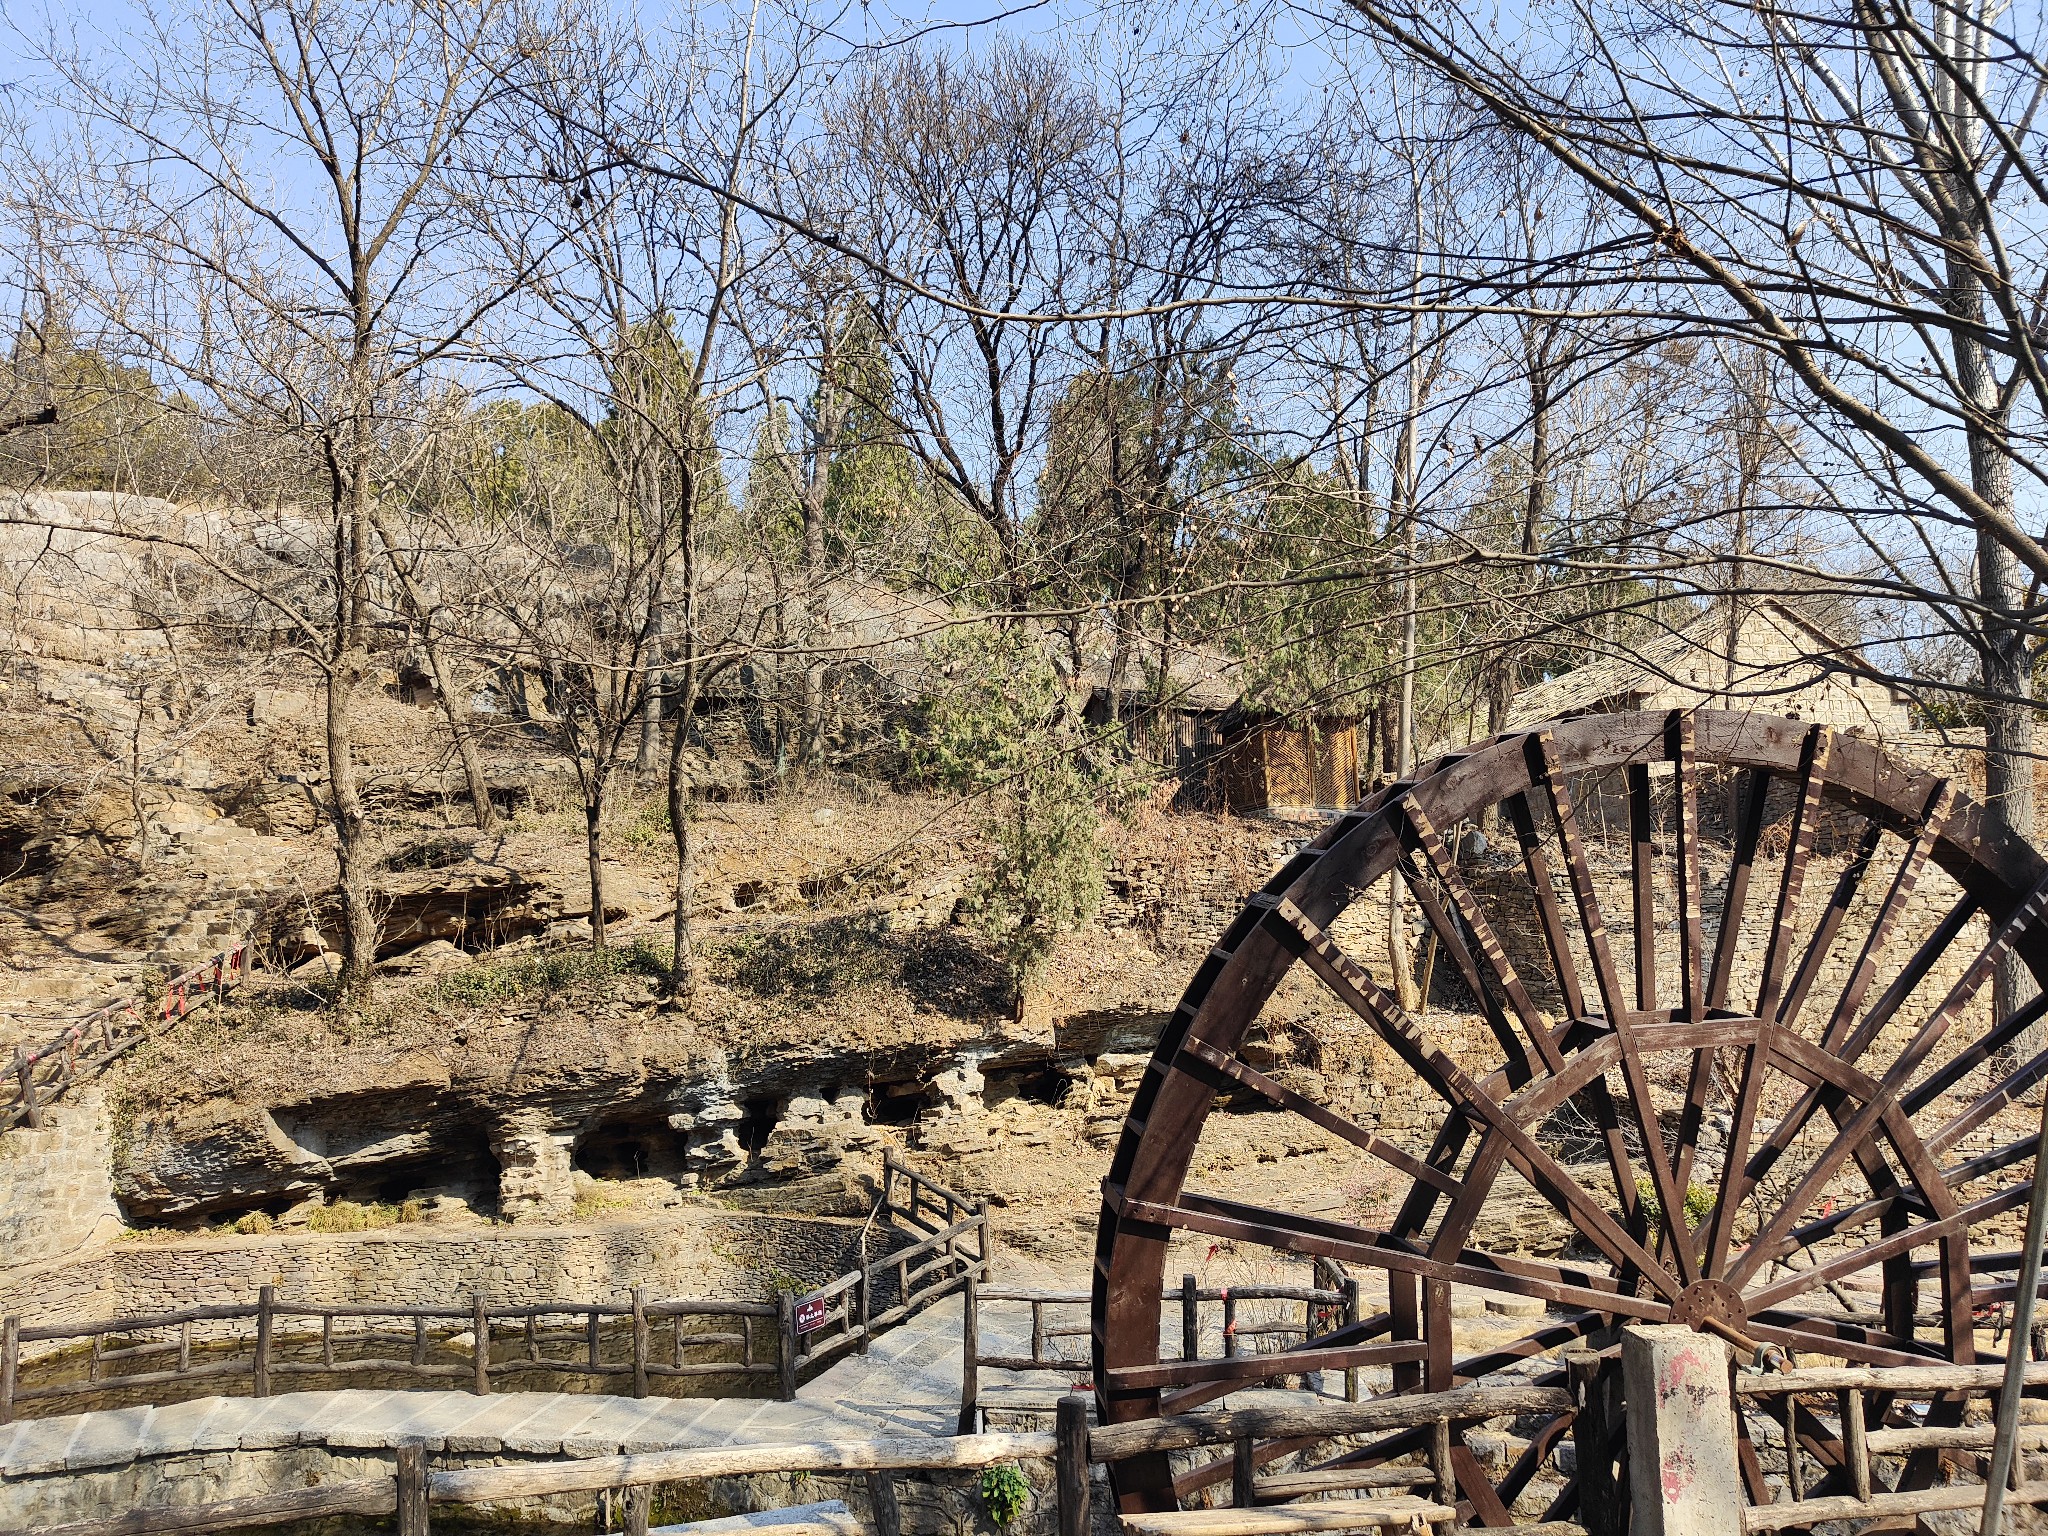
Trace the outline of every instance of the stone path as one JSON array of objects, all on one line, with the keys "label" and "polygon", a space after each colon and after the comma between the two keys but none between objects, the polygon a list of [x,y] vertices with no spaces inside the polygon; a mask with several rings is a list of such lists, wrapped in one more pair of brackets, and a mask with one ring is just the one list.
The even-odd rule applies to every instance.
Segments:
[{"label": "stone path", "polygon": [[[800,1389],[796,1402],[737,1399],[626,1398],[587,1394],[507,1393],[481,1397],[459,1392],[354,1390],[286,1393],[263,1399],[210,1397],[164,1407],[136,1407],[25,1421],[0,1429],[0,1478],[14,1480],[112,1468],[149,1457],[318,1445],[340,1450],[376,1451],[417,1439],[435,1452],[587,1457],[689,1447],[954,1432],[959,1403],[961,1300],[954,1296],[876,1339],[868,1355],[845,1358]],[[1002,1308],[983,1308],[983,1352],[1029,1353],[1028,1314],[1013,1322]],[[1062,1385],[1051,1377],[1035,1377],[1053,1391]]]}]

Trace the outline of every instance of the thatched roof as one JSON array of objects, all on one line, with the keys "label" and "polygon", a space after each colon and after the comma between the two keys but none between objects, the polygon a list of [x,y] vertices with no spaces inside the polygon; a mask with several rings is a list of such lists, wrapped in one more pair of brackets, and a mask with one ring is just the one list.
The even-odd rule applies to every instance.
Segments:
[{"label": "thatched roof", "polygon": [[[1770,710],[1775,702],[1831,673],[1856,680],[1861,686],[1894,693],[1852,643],[1829,631],[1788,600],[1766,595],[1746,603],[1735,656],[1730,656],[1727,607],[1718,602],[1683,628],[1630,643],[1516,695],[1508,722],[1514,726],[1580,714],[1633,708],[1652,698],[1697,696],[1725,700],[1727,707]],[[1764,646],[1774,631],[1780,645]]]}]

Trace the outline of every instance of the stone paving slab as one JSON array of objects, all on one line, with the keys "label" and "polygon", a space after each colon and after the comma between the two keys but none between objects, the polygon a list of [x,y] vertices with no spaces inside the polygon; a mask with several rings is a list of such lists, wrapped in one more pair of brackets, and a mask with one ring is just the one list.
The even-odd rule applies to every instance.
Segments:
[{"label": "stone paving slab", "polygon": [[340,1411],[325,1416],[319,1426],[326,1444],[343,1448],[380,1448],[389,1444],[389,1425],[409,1412],[405,1401],[416,1394],[398,1391],[357,1391],[351,1393],[352,1402],[338,1406]]},{"label": "stone paving slab", "polygon": [[239,1447],[246,1451],[281,1449],[309,1443],[319,1443],[322,1437],[320,1418],[326,1406],[322,1401],[323,1394],[301,1393],[270,1399],[268,1411],[244,1427],[239,1440]]},{"label": "stone paving slab", "polygon": [[481,1410],[448,1425],[443,1436],[445,1449],[452,1452],[494,1454],[502,1450],[503,1435],[532,1416],[534,1405],[529,1394],[495,1396],[477,1400]]},{"label": "stone paving slab", "polygon": [[561,1433],[565,1418],[577,1399],[569,1394],[539,1394],[530,1415],[506,1431],[500,1438],[504,1451],[516,1454],[540,1456],[558,1456],[562,1454]]},{"label": "stone paving slab", "polygon": [[134,1447],[151,1411],[148,1406],[139,1406],[79,1415],[78,1428],[64,1452],[67,1471],[124,1465],[134,1459]]},{"label": "stone paving slab", "polygon": [[215,1409],[197,1430],[188,1449],[197,1452],[231,1451],[239,1449],[243,1435],[277,1413],[274,1401],[265,1399],[220,1398]]},{"label": "stone paving slab", "polygon": [[136,1457],[141,1458],[176,1453],[188,1450],[205,1423],[218,1409],[223,1400],[215,1396],[154,1408],[137,1438]]},{"label": "stone paving slab", "polygon": [[79,1428],[79,1420],[90,1415],[77,1415],[51,1419],[24,1421],[9,1447],[6,1465],[0,1467],[0,1472],[11,1477],[46,1475],[64,1470],[66,1449]]}]

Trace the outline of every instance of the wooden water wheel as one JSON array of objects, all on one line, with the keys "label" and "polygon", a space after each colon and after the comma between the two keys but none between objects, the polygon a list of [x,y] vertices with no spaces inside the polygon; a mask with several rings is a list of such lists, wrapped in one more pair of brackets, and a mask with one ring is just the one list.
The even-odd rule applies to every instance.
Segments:
[{"label": "wooden water wheel", "polygon": [[[1985,812],[1951,781],[1893,760],[1869,744],[1782,717],[1699,712],[1592,716],[1513,733],[1442,758],[1331,823],[1254,896],[1195,974],[1137,1089],[1103,1194],[1092,1311],[1098,1408],[1107,1423],[1184,1410],[1289,1373],[1361,1368],[1376,1392],[1432,1391],[1513,1374],[1562,1383],[1559,1349],[1600,1348],[1628,1321],[1677,1322],[1798,1358],[1882,1365],[1986,1360],[1985,1311],[2010,1298],[2035,1134],[2015,1099],[2048,1071],[2036,1002],[1995,1018],[1992,977],[2008,954],[2048,979],[2048,863],[2028,845],[1988,833]],[[1367,1280],[1368,1304],[1357,1322],[1278,1354],[1162,1360],[1159,1301],[1174,1243],[1336,1259]],[[1206,1131],[1282,1123],[1307,1121],[1340,1154],[1395,1181],[1397,1198],[1365,1213],[1330,1186],[1253,1199],[1199,1190],[1189,1178]],[[1369,1030],[1385,1091],[1369,1099],[1318,1075],[1290,1074],[1255,1046],[1282,987]],[[1529,1443],[1503,1474],[1455,1452],[1466,1520],[1509,1525],[1569,1423],[1569,1416],[1521,1429]],[[1530,1200],[1569,1235],[1549,1257],[1493,1249],[1475,1236],[1491,1201]],[[1126,1511],[1171,1508],[1230,1469],[1173,1470],[1162,1456],[1121,1465],[1117,1491]],[[1453,1332],[1453,1291],[1535,1299],[1547,1310],[1464,1352]],[[1394,941],[1436,958],[1433,995],[1404,1010],[1385,962]],[[1420,923],[1390,940],[1391,880],[1401,881]],[[1744,1447],[1752,1499],[1767,1498],[1757,1433]],[[1348,1453],[1364,1463],[1414,1449],[1411,1436]],[[1806,1446],[1822,1477],[1838,1455],[1819,1433]],[[1566,1482],[1545,1517],[1576,1511]]]}]

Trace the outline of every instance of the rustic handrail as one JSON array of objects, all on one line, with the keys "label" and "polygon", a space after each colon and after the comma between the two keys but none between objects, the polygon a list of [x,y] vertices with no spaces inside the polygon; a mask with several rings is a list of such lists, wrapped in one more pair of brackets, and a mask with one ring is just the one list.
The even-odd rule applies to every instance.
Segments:
[{"label": "rustic handrail", "polygon": [[[22,1408],[120,1391],[208,1382],[223,1391],[240,1381],[253,1396],[269,1396],[275,1377],[379,1375],[436,1387],[465,1382],[473,1393],[488,1394],[494,1381],[536,1373],[604,1380],[631,1377],[633,1396],[646,1397],[654,1380],[708,1376],[773,1377],[781,1397],[793,1397],[802,1371],[899,1323],[986,1272],[989,1255],[987,1215],[981,1204],[906,1169],[887,1156],[879,1216],[908,1215],[894,1197],[897,1184],[918,1195],[917,1240],[803,1294],[762,1301],[691,1298],[650,1299],[637,1289],[625,1300],[568,1300],[491,1304],[480,1290],[465,1304],[413,1305],[287,1301],[263,1286],[255,1303],[206,1305],[78,1323],[24,1325],[16,1316],[0,1320],[0,1424],[12,1422]],[[90,1344],[85,1380],[24,1384],[24,1345]],[[254,1324],[253,1337],[237,1331],[223,1357],[194,1360],[194,1324]],[[872,1304],[877,1282],[894,1275],[897,1292],[888,1308]],[[624,1335],[630,1354],[607,1359],[603,1344]],[[685,1351],[738,1351],[738,1358],[685,1358]],[[112,1349],[103,1342],[119,1335],[158,1335]],[[959,1218],[935,1229],[925,1208]],[[710,1329],[683,1330],[686,1318],[713,1320]],[[159,1366],[108,1375],[111,1365]],[[545,1353],[543,1345],[574,1345],[572,1353]],[[454,1347],[464,1330],[471,1336],[466,1348]],[[223,1342],[200,1337],[201,1348]]]},{"label": "rustic handrail", "polygon": [[[31,1129],[41,1127],[44,1104],[104,1069],[148,1036],[153,1022],[144,1018],[140,997],[131,994],[82,1017],[45,1044],[32,1050],[17,1043],[13,1053],[14,1101],[0,1109],[0,1134],[25,1123]],[[252,945],[246,939],[167,979],[156,1025],[167,1026],[184,1017],[205,1000],[223,998],[232,986],[247,981],[253,961]]]},{"label": "rustic handrail", "polygon": [[[906,1167],[891,1149],[885,1150],[882,1182],[875,1214],[927,1234],[917,1241],[790,1299],[782,1321],[785,1354],[794,1368],[811,1365],[852,1348],[864,1352],[875,1335],[986,1276],[990,1260],[989,1226],[985,1202],[959,1194]],[[895,1300],[888,1308],[876,1308],[876,1284],[894,1275]],[[899,1181],[907,1193],[905,1201],[897,1198]],[[928,1196],[932,1214],[925,1213]]]},{"label": "rustic handrail", "polygon": [[[1086,1536],[1089,1526],[1089,1465],[1151,1448],[1243,1439],[1246,1434],[1307,1432],[1315,1438],[1431,1425],[1525,1411],[1555,1411],[1566,1394],[1545,1388],[1466,1388],[1455,1392],[1394,1398],[1371,1404],[1191,1414],[1160,1422],[1089,1428],[1087,1399],[1076,1395],[1061,1399],[1058,1428],[1052,1433],[1007,1433],[716,1446],[509,1465],[433,1468],[420,1444],[400,1445],[392,1474],[201,1506],[147,1510],[41,1529],[37,1536],[136,1536],[255,1527],[341,1514],[398,1515],[399,1536],[428,1536],[432,1508],[788,1472],[865,1474],[875,1498],[879,1536],[901,1536],[892,1479],[897,1474],[972,1471],[1007,1462],[1053,1462],[1060,1536]],[[1429,1467],[1408,1475],[1455,1497],[1446,1449],[1438,1444]]]},{"label": "rustic handrail", "polygon": [[[1089,1327],[1048,1327],[1045,1313],[1050,1307],[1091,1305],[1088,1293],[1013,1286],[989,1286],[969,1282],[962,1341],[962,1389],[958,1424],[963,1434],[980,1426],[985,1413],[980,1396],[980,1369],[1064,1374],[1072,1385],[1075,1373],[1090,1374],[1090,1361],[1050,1350],[1053,1340],[1089,1336]],[[1256,1284],[1202,1287],[1190,1273],[1179,1286],[1162,1289],[1161,1304],[1178,1306],[1181,1317],[1181,1362],[1199,1359],[1202,1305],[1221,1302],[1221,1346],[1224,1357],[1237,1357],[1244,1340],[1275,1336],[1300,1337],[1306,1346],[1326,1334],[1355,1324],[1360,1316],[1358,1283],[1330,1260],[1317,1259],[1314,1272],[1338,1281],[1335,1286]],[[990,1354],[981,1348],[979,1308],[982,1303],[1029,1304],[1033,1321],[1029,1355]],[[1239,1302],[1280,1301],[1302,1304],[1301,1319],[1246,1325],[1238,1319]],[[1289,1375],[1285,1349],[1254,1356],[1272,1374]],[[1361,1395],[1357,1369],[1345,1368],[1343,1397],[1355,1403]],[[1305,1361],[1301,1373],[1321,1373],[1325,1366]]]}]

